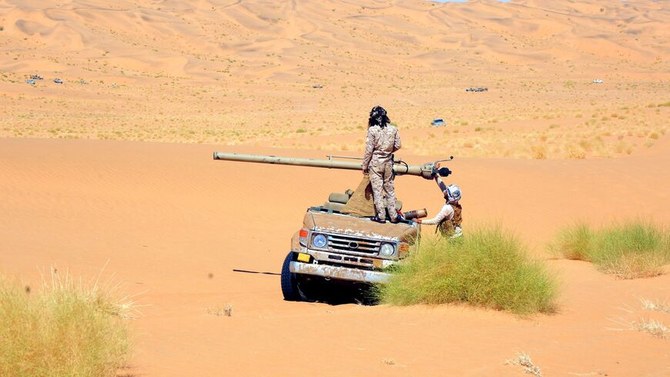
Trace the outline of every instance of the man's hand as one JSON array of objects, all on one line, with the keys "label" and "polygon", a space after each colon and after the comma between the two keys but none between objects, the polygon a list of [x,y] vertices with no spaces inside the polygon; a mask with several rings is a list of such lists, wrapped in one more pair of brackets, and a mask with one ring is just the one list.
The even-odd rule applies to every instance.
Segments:
[{"label": "man's hand", "polygon": [[432,169],[431,176],[432,178],[436,179],[439,174],[438,171],[440,167],[440,163],[439,162],[435,164]]}]

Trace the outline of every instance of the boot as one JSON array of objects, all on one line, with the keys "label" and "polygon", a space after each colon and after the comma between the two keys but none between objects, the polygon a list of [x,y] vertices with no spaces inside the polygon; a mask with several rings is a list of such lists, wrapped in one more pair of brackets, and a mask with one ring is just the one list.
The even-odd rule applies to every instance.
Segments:
[{"label": "boot", "polygon": [[385,221],[387,220],[379,218],[376,214],[375,216],[371,217],[370,220],[375,222],[382,223],[382,224],[387,222]]}]

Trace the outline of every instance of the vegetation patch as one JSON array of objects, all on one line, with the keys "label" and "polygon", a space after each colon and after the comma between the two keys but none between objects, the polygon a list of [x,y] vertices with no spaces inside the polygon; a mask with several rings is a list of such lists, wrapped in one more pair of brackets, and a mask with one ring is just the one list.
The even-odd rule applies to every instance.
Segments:
[{"label": "vegetation patch", "polygon": [[380,302],[395,305],[462,303],[521,314],[544,313],[554,312],[557,292],[555,279],[547,273],[543,265],[528,258],[525,247],[513,236],[498,227],[473,229],[466,236],[455,239],[434,239],[422,240],[417,250],[395,270],[389,283],[379,288]]},{"label": "vegetation patch", "polygon": [[555,238],[554,242],[549,246],[550,250],[568,259],[589,261],[595,264],[601,271],[626,279],[657,276],[663,274],[663,265],[670,263],[670,234],[667,230],[648,222],[640,220],[633,220],[595,230],[585,223],[577,223],[561,230]]},{"label": "vegetation patch", "polygon": [[534,364],[531,358],[528,354],[524,353],[520,353],[513,359],[507,360],[506,364],[513,365],[518,365],[522,367],[525,373],[530,374],[537,377],[541,377],[542,373],[540,367]]},{"label": "vegetation patch", "polygon": [[0,375],[22,377],[41,376],[71,376],[75,377],[94,376],[116,376],[119,368],[123,367],[127,360],[130,348],[126,320],[131,305],[114,299],[96,284],[88,288],[66,276],[61,277],[54,271],[50,282],[45,282],[41,289],[23,287],[0,276]]},{"label": "vegetation patch", "polygon": [[664,339],[668,338],[670,334],[670,328],[669,328],[661,322],[656,320],[644,320],[634,324],[634,328],[639,331],[648,333],[656,337]]},{"label": "vegetation patch", "polygon": [[652,300],[646,299],[641,299],[641,301],[642,305],[645,310],[662,312],[665,313],[670,313],[670,305],[664,303],[660,303]]},{"label": "vegetation patch", "polygon": [[232,315],[233,306],[231,304],[227,304],[223,306],[219,305],[207,308],[207,313],[216,316],[222,316],[231,317]]}]

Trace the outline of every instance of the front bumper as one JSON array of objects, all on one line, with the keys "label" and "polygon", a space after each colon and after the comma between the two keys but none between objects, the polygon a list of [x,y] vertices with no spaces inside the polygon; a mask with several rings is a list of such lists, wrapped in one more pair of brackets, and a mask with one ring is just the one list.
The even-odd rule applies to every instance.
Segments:
[{"label": "front bumper", "polygon": [[370,283],[387,283],[390,278],[390,274],[385,272],[364,270],[352,268],[319,264],[305,263],[304,262],[292,261],[290,264],[289,268],[292,273],[319,276],[326,278],[345,280],[350,281]]}]

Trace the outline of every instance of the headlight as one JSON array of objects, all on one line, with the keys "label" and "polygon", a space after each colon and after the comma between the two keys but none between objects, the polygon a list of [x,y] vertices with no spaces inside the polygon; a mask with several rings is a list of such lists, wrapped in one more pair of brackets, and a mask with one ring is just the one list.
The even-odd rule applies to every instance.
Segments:
[{"label": "headlight", "polygon": [[315,235],[312,241],[313,246],[317,248],[325,248],[327,244],[327,239],[325,235],[321,234],[316,234],[318,235]]},{"label": "headlight", "polygon": [[391,244],[387,243],[383,243],[381,246],[380,251],[380,255],[385,256],[391,256],[394,254],[395,250],[394,246]]}]

